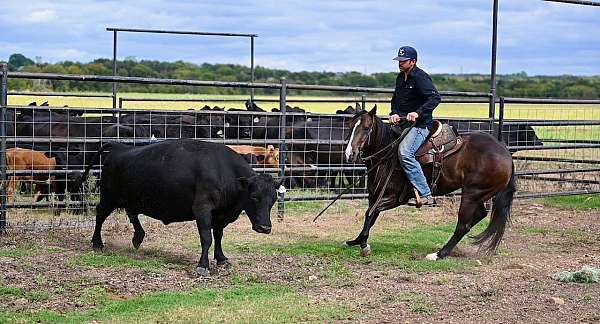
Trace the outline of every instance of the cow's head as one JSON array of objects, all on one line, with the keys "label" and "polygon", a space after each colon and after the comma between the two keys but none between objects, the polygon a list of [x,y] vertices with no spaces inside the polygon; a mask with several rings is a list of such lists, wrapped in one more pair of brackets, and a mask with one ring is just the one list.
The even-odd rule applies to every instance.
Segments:
[{"label": "cow's head", "polygon": [[224,137],[230,139],[244,139],[252,137],[252,117],[248,115],[242,115],[231,113],[226,115],[224,121]]},{"label": "cow's head", "polygon": [[271,231],[272,224],[271,226],[270,212],[272,207],[277,199],[277,193],[284,180],[276,182],[269,174],[261,174],[247,178],[243,177],[238,179],[245,193],[244,209],[249,217],[252,224],[252,229],[259,233],[269,234]]},{"label": "cow's head", "polygon": [[269,145],[266,149],[265,159],[264,160],[264,164],[273,166],[277,167],[279,164],[279,149],[274,147],[273,145]]}]

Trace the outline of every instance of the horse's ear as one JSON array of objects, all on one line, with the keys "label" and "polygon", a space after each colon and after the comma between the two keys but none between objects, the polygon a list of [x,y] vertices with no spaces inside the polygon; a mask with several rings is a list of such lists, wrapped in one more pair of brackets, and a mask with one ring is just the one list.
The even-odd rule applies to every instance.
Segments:
[{"label": "horse's ear", "polygon": [[369,115],[373,117],[374,116],[376,115],[377,111],[377,105],[375,105],[371,110],[370,112],[369,110]]},{"label": "horse's ear", "polygon": [[362,107],[359,102],[356,102],[356,107],[355,105],[356,109],[356,112],[362,111],[363,108]]}]

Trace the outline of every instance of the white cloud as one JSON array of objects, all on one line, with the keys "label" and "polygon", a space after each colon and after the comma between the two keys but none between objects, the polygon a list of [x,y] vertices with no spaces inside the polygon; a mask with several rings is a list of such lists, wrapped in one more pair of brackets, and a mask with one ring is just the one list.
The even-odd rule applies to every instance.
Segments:
[{"label": "white cloud", "polygon": [[60,58],[62,59],[60,60],[83,60],[90,56],[86,52],[75,49],[61,49],[59,50],[49,50],[48,53],[51,57]]},{"label": "white cloud", "polygon": [[45,9],[43,10],[39,10],[31,12],[31,13],[23,18],[23,21],[29,23],[45,23],[54,21],[57,17],[57,15],[55,11],[49,9]]}]

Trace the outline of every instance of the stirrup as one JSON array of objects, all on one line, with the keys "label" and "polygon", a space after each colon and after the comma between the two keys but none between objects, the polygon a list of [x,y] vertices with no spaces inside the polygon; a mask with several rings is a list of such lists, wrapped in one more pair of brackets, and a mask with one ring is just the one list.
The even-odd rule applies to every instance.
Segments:
[{"label": "stirrup", "polygon": [[422,203],[420,195],[418,191],[413,187],[413,189],[415,197],[410,199],[409,200],[407,204],[407,205],[411,206],[415,206],[416,208],[420,208],[422,205]]}]

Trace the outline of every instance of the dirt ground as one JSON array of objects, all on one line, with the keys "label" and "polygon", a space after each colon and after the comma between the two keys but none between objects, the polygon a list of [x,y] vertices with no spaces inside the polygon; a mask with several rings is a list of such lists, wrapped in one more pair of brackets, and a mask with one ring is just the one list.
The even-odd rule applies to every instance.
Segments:
[{"label": "dirt ground", "polygon": [[[334,302],[349,306],[358,316],[347,320],[353,322],[382,322],[505,323],[524,322],[547,323],[600,322],[600,284],[560,283],[550,276],[556,272],[577,270],[586,265],[600,268],[600,211],[584,211],[554,208],[525,200],[516,202],[513,212],[513,220],[506,233],[499,254],[489,258],[478,255],[475,248],[465,243],[460,243],[452,257],[473,261],[478,265],[461,270],[425,272],[415,272],[363,261],[342,260],[348,271],[339,278],[326,278],[320,271],[328,262],[312,256],[280,254],[275,255],[240,249],[246,240],[259,235],[251,232],[248,220],[244,216],[225,230],[224,249],[233,264],[228,268],[216,268],[213,261],[211,276],[198,278],[194,270],[199,257],[197,233],[192,223],[165,225],[145,219],[146,239],[140,250],[134,250],[130,241],[133,231],[123,215],[109,218],[103,230],[105,250],[141,260],[160,258],[168,265],[159,271],[136,268],[85,267],[72,262],[76,257],[92,253],[90,241],[93,228],[43,230],[38,231],[11,229],[0,240],[0,286],[18,287],[26,291],[43,289],[54,293],[38,301],[8,294],[0,295],[0,309],[12,311],[48,309],[62,312],[89,307],[81,293],[91,287],[102,286],[115,299],[125,299],[145,293],[167,290],[185,290],[194,287],[227,287],[234,276],[251,277],[262,282],[290,284],[312,299]],[[301,238],[353,238],[360,229],[363,213],[353,212],[327,214],[316,223],[312,223],[313,213],[286,216],[284,221],[274,221],[274,232],[269,239],[279,242],[292,242]],[[384,229],[401,231],[414,225],[415,221],[422,224],[448,223],[455,221],[457,204],[448,202],[442,206],[417,212],[404,208],[385,213],[372,232],[372,238]],[[12,255],[10,249],[30,252]]]}]

